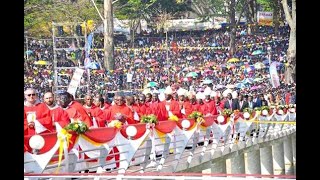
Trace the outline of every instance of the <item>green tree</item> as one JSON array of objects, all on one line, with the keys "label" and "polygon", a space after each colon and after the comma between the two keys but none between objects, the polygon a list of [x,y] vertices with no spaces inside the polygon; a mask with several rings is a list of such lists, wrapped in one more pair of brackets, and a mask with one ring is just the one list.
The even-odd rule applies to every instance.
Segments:
[{"label": "green tree", "polygon": [[[99,16],[91,2],[86,0],[69,1],[49,0],[27,0],[24,4],[24,28],[27,33],[27,35],[35,37],[52,37],[52,22],[82,22],[90,20],[94,20],[94,22],[102,22]],[[96,5],[101,9],[101,5]],[[78,10],[81,9],[81,11]]]}]

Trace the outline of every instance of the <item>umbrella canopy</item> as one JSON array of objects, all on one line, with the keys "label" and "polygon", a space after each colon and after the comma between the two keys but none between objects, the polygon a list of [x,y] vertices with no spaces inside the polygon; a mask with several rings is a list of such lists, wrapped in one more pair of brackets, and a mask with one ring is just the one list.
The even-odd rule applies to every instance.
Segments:
[{"label": "umbrella canopy", "polygon": [[133,62],[136,63],[140,63],[144,61],[140,59],[139,59],[137,59]]},{"label": "umbrella canopy", "polygon": [[235,83],[235,87],[239,89],[242,89],[246,87],[245,84],[241,83],[237,83],[236,85]]},{"label": "umbrella canopy", "polygon": [[188,77],[197,77],[199,75],[195,72],[190,72],[185,76]]},{"label": "umbrella canopy", "polygon": [[147,87],[153,87],[157,86],[157,83],[152,81],[152,82],[147,83]]},{"label": "umbrella canopy", "polygon": [[28,49],[25,53],[29,55],[33,53],[33,51],[29,50]]},{"label": "umbrella canopy", "polygon": [[258,62],[254,64],[255,69],[261,69],[265,68],[265,66],[262,62]]},{"label": "umbrella canopy", "polygon": [[41,60],[37,61],[35,61],[34,64],[39,65],[50,65],[51,63],[47,61]]},{"label": "umbrella canopy", "polygon": [[224,86],[220,84],[219,84],[214,88],[216,89],[220,89],[224,88]]},{"label": "umbrella canopy", "polygon": [[261,50],[257,50],[251,53],[253,54],[250,55],[258,55],[263,54],[265,53]]},{"label": "umbrella canopy", "polygon": [[267,65],[268,63],[269,65],[269,60],[267,59],[266,58],[263,62],[263,64]]},{"label": "umbrella canopy", "polygon": [[249,89],[251,90],[255,90],[261,88],[257,86],[253,86]]},{"label": "umbrella canopy", "polygon": [[203,84],[209,84],[213,83],[213,81],[208,79],[207,79],[203,81]]},{"label": "umbrella canopy", "polygon": [[253,83],[253,79],[251,78],[247,78],[243,80],[242,83],[245,84],[252,84]]},{"label": "umbrella canopy", "polygon": [[163,80],[167,80],[169,78],[166,76],[162,76],[161,79]]},{"label": "umbrella canopy", "polygon": [[227,86],[226,84],[226,88],[231,89],[235,87],[236,86],[232,84],[228,84]]},{"label": "umbrella canopy", "polygon": [[229,63],[233,63],[241,61],[237,58],[232,58],[227,61]]},{"label": "umbrella canopy", "polygon": [[261,78],[256,78],[255,77],[254,82],[258,82],[264,80]]}]

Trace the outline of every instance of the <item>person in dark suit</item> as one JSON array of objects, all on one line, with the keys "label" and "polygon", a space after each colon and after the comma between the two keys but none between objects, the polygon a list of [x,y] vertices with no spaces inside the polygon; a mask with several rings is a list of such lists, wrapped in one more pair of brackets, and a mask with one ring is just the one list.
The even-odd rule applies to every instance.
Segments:
[{"label": "person in dark suit", "polygon": [[254,107],[253,97],[254,96],[250,95],[249,94],[247,102],[248,104],[248,108],[253,109]]},{"label": "person in dark suit", "polygon": [[261,100],[257,94],[258,93],[254,93],[253,96],[253,108],[257,107],[261,107]]},{"label": "person in dark suit", "polygon": [[239,104],[237,100],[233,99],[232,100],[232,95],[233,94],[229,93],[227,94],[227,98],[224,104],[224,109],[231,109],[232,111],[236,110],[240,110]]},{"label": "person in dark suit", "polygon": [[260,94],[261,104],[261,106],[268,106],[268,104],[267,99],[266,101],[263,94]]},{"label": "person in dark suit", "polygon": [[240,94],[238,98],[239,108],[242,113],[244,109],[249,107],[247,100],[246,100],[242,94]]}]

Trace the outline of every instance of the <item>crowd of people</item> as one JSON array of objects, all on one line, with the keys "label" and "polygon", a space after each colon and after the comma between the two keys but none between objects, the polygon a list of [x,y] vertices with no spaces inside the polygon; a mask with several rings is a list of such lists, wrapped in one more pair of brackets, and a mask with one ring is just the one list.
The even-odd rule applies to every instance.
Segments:
[{"label": "crowd of people", "polygon": [[[167,41],[163,34],[141,34],[135,40],[133,45],[128,41],[116,39],[114,55],[115,71],[108,71],[103,68],[102,34],[95,34],[91,49],[87,56],[85,52],[74,48],[70,42],[64,42],[64,50],[57,53],[57,67],[66,67],[57,70],[57,76],[55,76],[53,47],[51,38],[39,40],[29,38],[26,42],[27,47],[26,51],[24,76],[25,82],[25,134],[35,133],[35,127],[40,127],[42,132],[54,131],[56,121],[63,127],[70,122],[76,119],[80,119],[90,127],[99,127],[104,126],[114,119],[117,112],[125,115],[125,123],[137,123],[144,114],[155,114],[159,120],[166,120],[172,114],[180,118],[187,117],[191,112],[196,110],[208,115],[215,115],[225,109],[242,110],[246,107],[252,108],[266,105],[295,104],[295,83],[284,84],[284,73],[286,65],[286,51],[288,47],[289,26],[280,27],[278,35],[274,35],[273,28],[266,26],[258,27],[256,34],[249,34],[247,25],[242,25],[237,28],[236,44],[237,50],[233,56],[229,55],[228,45],[230,36],[227,27],[216,30],[169,32]],[[85,71],[75,96],[66,92],[76,66],[84,66],[86,58],[99,65],[94,68]],[[277,69],[280,81],[280,86],[274,87],[270,79],[269,70],[270,62],[277,62]],[[59,85],[66,86],[58,92],[54,88],[55,80]],[[34,118],[39,122],[34,124]],[[131,93],[122,93],[127,90]],[[40,65],[40,61],[46,62]]]}]

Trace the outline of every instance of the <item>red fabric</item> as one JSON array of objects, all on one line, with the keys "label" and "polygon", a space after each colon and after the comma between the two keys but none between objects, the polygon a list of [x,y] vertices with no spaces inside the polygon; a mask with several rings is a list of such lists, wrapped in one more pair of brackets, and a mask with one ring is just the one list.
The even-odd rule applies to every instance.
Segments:
[{"label": "red fabric", "polygon": [[182,118],[188,118],[188,117],[193,111],[192,105],[191,105],[189,101],[185,101],[181,103],[182,102],[179,102],[181,106],[182,105],[185,110],[185,114],[182,114]]},{"label": "red fabric", "polygon": [[207,107],[205,114],[209,113],[213,115],[217,115],[218,114],[217,111],[216,107],[215,103],[216,105],[215,101],[211,100],[207,101],[209,102],[205,101],[204,102],[204,103]]},{"label": "red fabric", "polygon": [[[49,108],[43,103],[39,103],[34,106],[30,107],[28,106],[24,106],[24,111],[26,115],[26,117],[29,112],[35,112],[36,116],[36,120],[38,120],[43,126],[49,130],[51,130],[53,129],[51,116]],[[28,125],[28,135],[32,135],[36,134],[35,131],[34,127],[30,128]],[[47,133],[50,131],[45,131],[39,134],[45,133]]]},{"label": "red fabric", "polygon": [[110,121],[115,120],[115,116],[117,113],[121,113],[121,114],[126,116],[126,120],[128,124],[135,124],[138,122],[134,120],[134,115],[130,108],[128,107],[124,104],[120,106],[116,105],[111,106],[107,112],[106,113],[106,119],[108,122],[112,122]]},{"label": "red fabric", "polygon": [[[140,123],[138,124],[132,124],[129,126],[133,126],[136,127],[137,131],[137,134],[133,137],[132,138],[133,140],[138,139],[145,134],[146,130],[146,124],[144,123]],[[121,128],[120,132],[124,137],[128,138],[128,135],[126,133],[126,129],[129,125],[125,125]]]},{"label": "red fabric", "polygon": [[147,103],[143,103],[145,104],[140,105],[142,104],[139,104],[135,107],[137,108],[136,111],[138,114],[140,118],[144,115],[152,114],[152,111],[150,105]]},{"label": "red fabric", "polygon": [[168,114],[165,107],[163,103],[159,102],[152,102],[152,104],[150,106],[150,112],[155,115],[157,116],[158,121],[164,121],[168,120]]},{"label": "red fabric", "polygon": [[208,113],[208,109],[207,105],[203,104],[198,104],[198,108],[197,106],[198,109],[193,111],[198,111],[202,113],[203,114],[207,114]]},{"label": "red fabric", "polygon": [[285,94],[285,99],[286,105],[289,105],[290,101],[290,98],[291,94],[289,92]]},{"label": "red fabric", "polygon": [[[59,124],[62,128],[66,126],[70,123],[70,119],[68,114],[67,111],[63,110],[61,107],[57,107],[55,108],[50,110],[50,112],[54,122],[58,122]],[[56,131],[55,127],[53,130],[52,128],[52,132],[55,132]]]},{"label": "red fabric", "polygon": [[69,106],[74,108],[81,114],[82,120],[85,124],[86,123],[87,126],[90,127],[92,126],[91,118],[90,118],[85,109],[82,105],[82,104],[76,101],[72,101],[72,104]]},{"label": "red fabric", "polygon": [[164,133],[169,133],[173,131],[177,124],[176,121],[159,121],[161,122],[157,122],[159,123],[155,125],[155,129],[156,129],[161,132]]},{"label": "red fabric", "polygon": [[[45,141],[44,147],[38,152],[38,154],[42,154],[47,152],[51,150],[57,142],[58,138],[57,137],[57,133],[55,132],[53,133],[47,133],[41,134]],[[29,141],[32,136],[33,135],[26,135],[28,136],[24,136],[24,144],[26,149],[27,147],[27,151],[31,153],[32,151],[32,149],[29,144]],[[69,132],[73,136],[70,139],[71,143],[70,141],[68,149],[70,151],[75,143],[77,136],[75,133]],[[55,154],[57,154],[59,153],[58,149]]]},{"label": "red fabric", "polygon": [[[179,103],[176,101],[172,100],[169,102],[168,102],[165,100],[159,103],[162,103],[164,106],[169,105],[169,111],[171,111],[173,115],[177,116],[178,118],[182,118],[182,115],[180,110]],[[167,113],[168,115],[168,110]]]},{"label": "red fabric", "polygon": [[26,114],[24,111],[24,135],[28,135],[28,124]]},{"label": "red fabric", "polygon": [[105,143],[115,138],[117,132],[118,132],[117,128],[113,127],[103,127],[99,128],[95,128],[91,129],[83,134],[93,141],[97,142],[98,143]]},{"label": "red fabric", "polygon": [[67,113],[70,119],[77,119],[83,121],[83,119],[80,113],[77,109],[74,108],[69,106],[69,108],[68,106],[65,110]]},{"label": "red fabric", "polygon": [[[195,120],[193,119],[186,119],[189,120],[190,124],[190,127],[186,130],[190,130],[194,124],[195,122]],[[182,119],[178,121],[177,120],[177,125],[180,129],[184,129],[183,128],[181,124],[183,120]]]},{"label": "red fabric", "polygon": [[105,125],[106,121],[104,112],[98,107],[93,104],[92,103],[91,107],[89,107],[83,106],[90,118],[91,120],[92,125],[93,123],[92,117],[94,117],[96,120],[99,128],[100,127],[105,127]]},{"label": "red fabric", "polygon": [[213,115],[215,116],[204,117],[204,119],[205,121],[201,123],[202,126],[207,127],[211,126],[215,121],[216,120],[218,115]]}]

